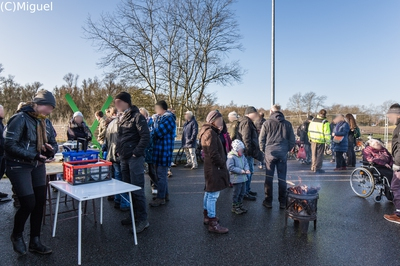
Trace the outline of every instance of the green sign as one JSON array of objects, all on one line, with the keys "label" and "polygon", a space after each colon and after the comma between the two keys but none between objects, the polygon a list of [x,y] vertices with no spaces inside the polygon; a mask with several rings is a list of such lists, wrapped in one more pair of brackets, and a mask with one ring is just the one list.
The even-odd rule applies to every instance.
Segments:
[{"label": "green sign", "polygon": [[[92,140],[92,144],[94,144],[100,151],[102,154],[101,150],[101,147],[98,141],[94,136],[95,136],[95,131],[97,130],[99,123],[96,118],[95,121],[93,123],[89,128],[91,132],[93,137]],[[65,96],[66,100],[68,103],[73,112],[78,112],[79,110],[79,108],[77,107],[70,94],[67,93]],[[102,112],[105,113],[105,111],[111,104],[113,100],[113,97],[109,96],[108,96],[107,100],[106,100],[101,109]]]}]

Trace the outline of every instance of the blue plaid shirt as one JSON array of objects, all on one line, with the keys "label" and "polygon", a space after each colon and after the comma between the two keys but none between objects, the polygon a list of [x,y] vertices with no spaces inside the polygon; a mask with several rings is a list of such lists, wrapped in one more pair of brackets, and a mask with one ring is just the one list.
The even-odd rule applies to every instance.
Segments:
[{"label": "blue plaid shirt", "polygon": [[154,143],[153,150],[153,161],[156,165],[169,167],[171,165],[174,146],[176,127],[176,118],[174,114],[168,111],[161,116],[157,116],[153,117],[154,121],[153,130],[153,139]]}]

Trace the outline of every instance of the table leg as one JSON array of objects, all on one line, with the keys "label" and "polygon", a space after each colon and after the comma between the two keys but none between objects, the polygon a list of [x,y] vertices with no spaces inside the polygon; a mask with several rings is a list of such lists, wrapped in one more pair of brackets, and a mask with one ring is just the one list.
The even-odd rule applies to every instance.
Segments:
[{"label": "table leg", "polygon": [[133,229],[134,241],[135,245],[139,244],[137,242],[137,238],[136,229],[134,213],[133,208],[133,204],[131,192],[128,192],[129,196],[130,203],[130,207],[132,219],[132,225]]},{"label": "table leg", "polygon": [[57,198],[56,207],[54,219],[53,228],[53,232],[52,237],[55,237],[56,228],[57,224],[58,214],[59,208],[60,196],[61,192],[59,190],[57,193]]},{"label": "table leg", "polygon": [[78,208],[78,265],[81,265],[81,243],[82,219],[82,203],[83,202],[79,201]]},{"label": "table leg", "polygon": [[101,197],[100,200],[100,224],[104,223],[103,222],[103,197]]}]

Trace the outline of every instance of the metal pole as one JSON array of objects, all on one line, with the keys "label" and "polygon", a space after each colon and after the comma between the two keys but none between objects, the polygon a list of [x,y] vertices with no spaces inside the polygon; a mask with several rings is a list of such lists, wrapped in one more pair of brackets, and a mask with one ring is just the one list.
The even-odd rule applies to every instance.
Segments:
[{"label": "metal pole", "polygon": [[272,2],[272,25],[271,46],[271,108],[275,103],[275,0],[271,0]]}]

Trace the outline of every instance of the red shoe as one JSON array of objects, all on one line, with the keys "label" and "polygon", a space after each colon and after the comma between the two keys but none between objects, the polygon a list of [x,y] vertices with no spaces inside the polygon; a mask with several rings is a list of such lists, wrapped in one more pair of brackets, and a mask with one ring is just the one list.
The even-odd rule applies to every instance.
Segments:
[{"label": "red shoe", "polygon": [[347,167],[342,167],[341,170],[347,170]]}]

